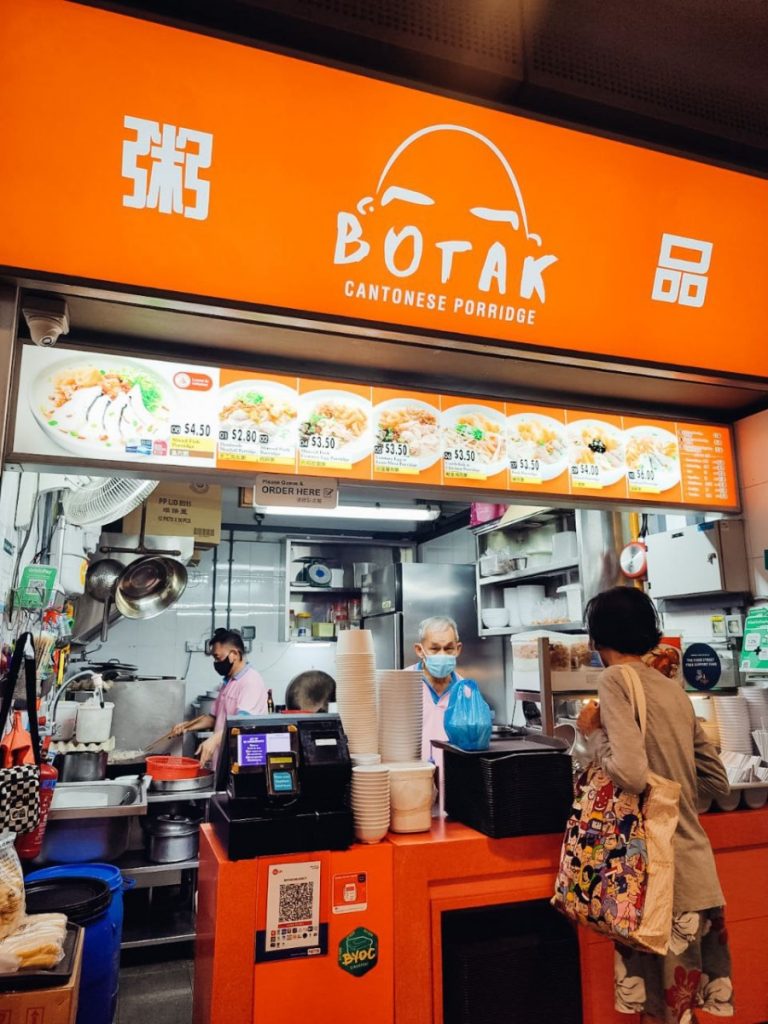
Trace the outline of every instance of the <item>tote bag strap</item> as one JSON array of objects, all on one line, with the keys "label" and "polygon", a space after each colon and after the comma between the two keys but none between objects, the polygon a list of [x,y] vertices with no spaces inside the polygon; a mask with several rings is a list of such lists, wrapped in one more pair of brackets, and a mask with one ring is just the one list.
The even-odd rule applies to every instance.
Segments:
[{"label": "tote bag strap", "polygon": [[640,679],[635,669],[628,665],[621,665],[621,671],[628,688],[630,699],[633,709],[633,717],[636,711],[642,736],[645,740],[647,721],[647,705],[645,693]]},{"label": "tote bag strap", "polygon": [[29,727],[35,762],[39,768],[41,761],[37,709],[36,670],[32,642],[32,635],[28,632],[19,636],[16,642],[9,670],[4,682],[2,701],[0,705],[0,739],[5,733],[13,701],[16,684],[22,663],[24,663],[26,696]]}]

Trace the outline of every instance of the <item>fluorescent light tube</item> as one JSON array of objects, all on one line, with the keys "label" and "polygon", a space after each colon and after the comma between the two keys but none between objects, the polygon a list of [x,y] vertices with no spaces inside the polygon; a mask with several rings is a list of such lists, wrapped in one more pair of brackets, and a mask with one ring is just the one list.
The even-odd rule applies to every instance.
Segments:
[{"label": "fluorescent light tube", "polygon": [[440,509],[436,507],[424,506],[403,507],[343,505],[332,508],[325,508],[294,506],[268,506],[256,505],[253,510],[256,514],[265,515],[297,517],[312,517],[334,519],[353,519],[399,521],[433,521],[439,517]]}]

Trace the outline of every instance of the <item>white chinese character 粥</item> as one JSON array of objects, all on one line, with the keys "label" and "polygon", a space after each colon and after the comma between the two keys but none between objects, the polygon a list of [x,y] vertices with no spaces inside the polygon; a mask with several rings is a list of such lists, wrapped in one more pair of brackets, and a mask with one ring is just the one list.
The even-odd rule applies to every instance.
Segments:
[{"label": "white chinese character \u7ca5", "polygon": [[[164,214],[181,214],[188,218],[202,220],[208,217],[210,182],[200,177],[199,172],[211,166],[213,139],[212,134],[126,115],[123,126],[135,132],[135,138],[123,140],[122,176],[133,180],[133,192],[123,196],[123,206],[139,209],[155,209]],[[193,204],[185,204],[185,192],[194,195]]]}]

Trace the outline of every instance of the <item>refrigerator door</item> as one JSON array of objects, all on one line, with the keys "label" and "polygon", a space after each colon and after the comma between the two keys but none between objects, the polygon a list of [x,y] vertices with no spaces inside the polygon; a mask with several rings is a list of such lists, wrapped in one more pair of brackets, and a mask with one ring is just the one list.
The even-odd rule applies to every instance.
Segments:
[{"label": "refrigerator door", "polygon": [[401,572],[403,566],[398,563],[394,563],[378,569],[370,575],[368,583],[363,592],[362,601],[362,617],[385,615],[401,610],[400,600],[401,596],[400,590],[402,577]]},{"label": "refrigerator door", "polygon": [[390,614],[375,616],[364,621],[364,628],[370,630],[373,640],[377,669],[402,669],[402,613],[396,612]]}]

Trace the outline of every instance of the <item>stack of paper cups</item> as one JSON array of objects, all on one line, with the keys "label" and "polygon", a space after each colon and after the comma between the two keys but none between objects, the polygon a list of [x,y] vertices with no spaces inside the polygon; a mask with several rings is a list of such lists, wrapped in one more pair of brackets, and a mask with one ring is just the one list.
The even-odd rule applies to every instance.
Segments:
[{"label": "stack of paper cups", "polygon": [[355,834],[358,841],[365,843],[377,843],[388,833],[390,821],[390,776],[388,768],[382,765],[353,766],[351,789],[351,805],[353,814]]},{"label": "stack of paper cups", "polygon": [[371,632],[366,630],[346,630],[339,633],[336,661],[336,691],[338,708],[349,744],[350,753],[378,753],[378,719],[375,680],[375,662]]},{"label": "stack of paper cups", "polygon": [[379,750],[385,762],[409,762],[419,759],[421,752],[423,693],[422,673],[416,671],[385,670],[376,673],[379,702]]}]

